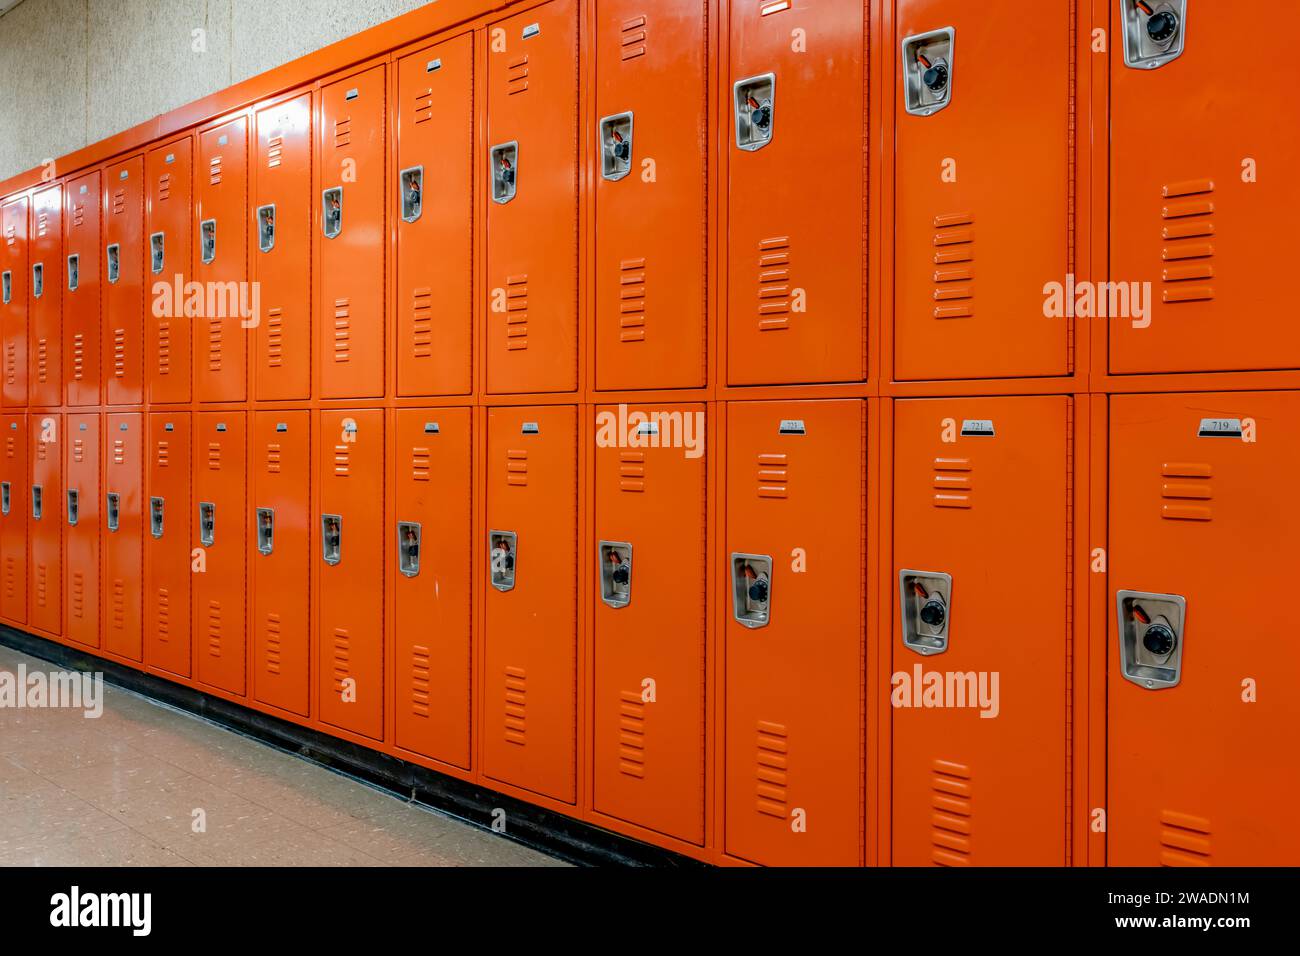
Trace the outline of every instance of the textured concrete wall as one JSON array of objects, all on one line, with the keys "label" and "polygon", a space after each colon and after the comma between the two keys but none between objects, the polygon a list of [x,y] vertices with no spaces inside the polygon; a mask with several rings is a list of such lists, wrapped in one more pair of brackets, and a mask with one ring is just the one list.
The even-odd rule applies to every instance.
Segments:
[{"label": "textured concrete wall", "polygon": [[33,167],[208,94],[423,5],[430,0],[25,0],[0,17],[0,180]]}]

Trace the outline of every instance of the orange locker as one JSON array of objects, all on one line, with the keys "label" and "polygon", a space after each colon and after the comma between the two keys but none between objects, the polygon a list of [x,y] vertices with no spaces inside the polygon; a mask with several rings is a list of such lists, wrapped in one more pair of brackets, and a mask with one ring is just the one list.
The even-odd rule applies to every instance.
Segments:
[{"label": "orange locker", "polygon": [[[29,293],[28,400],[32,407],[58,406],[63,402],[62,377],[63,337],[62,310],[65,260],[63,256],[62,211],[62,187],[57,185],[33,194],[31,212],[29,250],[30,268],[22,281]],[[38,272],[41,278],[40,295],[30,284]]]},{"label": "orange locker", "polygon": [[724,685],[724,846],[727,853],[758,863],[774,865],[861,865],[863,854],[863,684],[865,402],[843,401],[729,403],[726,478]]},{"label": "orange locker", "polygon": [[384,394],[385,252],[388,234],[385,228],[385,67],[380,65],[321,88],[318,180],[321,188],[318,315],[322,317],[318,357],[322,398],[380,397]]},{"label": "orange locker", "polygon": [[149,532],[144,538],[145,552],[144,656],[146,665],[187,678],[191,677],[191,581],[196,577],[190,530],[190,463],[191,421],[189,412],[151,412],[148,417],[147,509]]},{"label": "orange locker", "polygon": [[255,334],[255,396],[260,400],[308,399],[311,392],[311,236],[312,220],[311,169],[312,93],[306,93],[256,113],[256,151],[253,183],[254,237],[251,254],[251,278],[260,284],[262,315]]},{"label": "orange locker", "polygon": [[23,197],[0,206],[0,301],[0,339],[3,407],[21,407],[27,404],[28,387],[27,383],[28,369],[27,350],[29,309],[27,291],[29,218],[27,197]]},{"label": "orange locker", "polygon": [[143,569],[142,514],[143,426],[141,413],[108,414],[105,418],[103,481],[105,488],[103,507],[104,590],[102,619],[105,650],[139,662],[142,658],[142,591]]},{"label": "orange locker", "polygon": [[576,691],[576,410],[568,406],[492,408],[488,414],[486,531],[488,548],[482,769],[487,776],[570,804],[575,801]]},{"label": "orange locker", "polygon": [[396,643],[396,742],[399,747],[466,769],[470,768],[470,735],[472,494],[471,409],[467,408],[399,409],[396,414],[395,471],[396,561],[395,587]]},{"label": "orange locker", "polygon": [[187,315],[185,287],[191,276],[193,151],[190,137],[150,150],[145,158],[147,259],[150,270],[145,277],[148,288],[145,312],[145,377],[149,402],[157,404],[189,402],[192,394],[191,385],[192,316]]},{"label": "orange locker", "polygon": [[102,510],[100,504],[99,457],[101,416],[96,413],[68,414],[66,423],[64,475],[66,486],[63,508],[65,521],[64,542],[64,562],[65,638],[95,648],[101,647],[100,606],[100,534]]},{"label": "orange locker", "polygon": [[31,477],[28,504],[31,523],[29,527],[29,623],[34,627],[56,635],[62,635],[62,527],[64,519],[63,470],[63,416],[56,413],[31,414],[28,423],[31,445],[29,460]]},{"label": "orange locker", "polygon": [[596,11],[596,73],[595,96],[599,135],[594,158],[596,221],[596,375],[598,388],[700,387],[705,384],[706,310],[708,33],[707,4],[677,0],[656,4],[650,14],[639,0],[607,0]]},{"label": "orange locker", "polygon": [[309,713],[309,618],[310,530],[309,526],[310,444],[309,411],[259,411],[254,414],[253,459],[251,463],[252,529],[249,557],[253,612],[253,694],[256,700],[305,716]]},{"label": "orange locker", "polygon": [[704,837],[706,510],[705,405],[639,407],[603,406],[596,407],[595,495],[594,696],[594,809],[699,845]]},{"label": "orange locker", "polygon": [[194,420],[193,476],[190,539],[197,552],[193,565],[192,626],[196,644],[197,680],[240,696],[246,694],[246,606],[245,571],[247,515],[245,483],[246,443],[246,413],[233,411],[199,413]]},{"label": "orange locker", "polygon": [[892,863],[907,866],[1065,866],[1067,769],[1070,569],[1071,398],[1048,396],[903,400],[895,404],[892,674]]},{"label": "orange locker", "polygon": [[[1243,70],[1241,53],[1259,46],[1261,25],[1234,4],[1197,3],[1189,25],[1187,0],[1126,3],[1113,10],[1110,81],[1110,279],[1123,295],[1110,323],[1110,370],[1114,373],[1236,370],[1300,367],[1300,342],[1284,277],[1292,267],[1291,257],[1268,224],[1300,203],[1300,183],[1292,173],[1300,142],[1300,128],[1280,119],[1273,91],[1290,87],[1294,75],[1286,57],[1267,56]],[[1287,36],[1300,29],[1300,5],[1280,4],[1269,8],[1268,35]],[[1122,300],[1140,296],[1148,306],[1141,315],[1125,313]],[[1224,323],[1249,315],[1236,329]]]},{"label": "orange locker", "polygon": [[255,313],[254,287],[248,285],[248,230],[247,187],[248,119],[242,116],[199,134],[198,169],[195,176],[193,226],[193,277],[204,288],[204,304],[191,319],[193,331],[193,383],[195,398],[201,402],[243,402],[247,396],[247,358],[249,330],[263,318]]},{"label": "orange locker", "polygon": [[138,156],[105,170],[102,216],[103,220],[105,279],[103,294],[102,367],[104,371],[107,405],[138,404],[143,400],[143,375],[142,360],[144,296],[144,156]]},{"label": "orange locker", "polygon": [[327,723],[376,739],[383,739],[384,487],[384,412],[380,409],[321,411],[319,432],[320,508],[318,535],[320,570],[317,600],[318,656],[317,665],[320,717]]},{"label": "orange locker", "polygon": [[[101,322],[100,283],[101,268],[100,241],[100,173],[96,171],[70,182],[64,193],[64,248],[66,259],[59,269],[62,275],[33,273],[33,296],[45,293],[35,287],[63,283],[63,350],[66,403],[73,406],[97,405],[100,401],[100,362]],[[42,273],[47,266],[40,262]]]},{"label": "orange locker", "polygon": [[[1294,686],[1300,655],[1279,616],[1285,608],[1274,589],[1289,587],[1300,523],[1290,478],[1300,471],[1300,392],[1241,392],[1216,394],[1129,395],[1110,399],[1110,581],[1115,602],[1109,624],[1107,859],[1117,866],[1293,866],[1300,857],[1300,837],[1279,799],[1300,786],[1300,774],[1290,742],[1300,722],[1300,702]],[[1205,10],[1212,29],[1215,10]]]},{"label": "orange locker", "polygon": [[765,0],[730,6],[730,83],[722,107],[730,114],[728,155],[727,380],[732,385],[863,380],[866,376],[866,202],[865,3],[817,3],[812,0]]},{"label": "orange locker", "polygon": [[27,622],[28,513],[28,440],[26,415],[18,413],[0,416],[0,432],[3,436],[3,455],[0,459],[0,616],[21,624]]},{"label": "orange locker", "polygon": [[472,390],[473,257],[473,159],[475,125],[472,34],[465,34],[403,58],[398,65],[398,79],[396,219],[397,223],[397,395],[467,394]]},{"label": "orange locker", "polygon": [[[1073,0],[1039,3],[1028,23],[1014,4],[961,5],[941,0],[903,0],[898,5],[897,42],[902,58],[897,79],[894,232],[895,250],[895,378],[908,380],[1063,375],[1070,374],[1071,320],[1044,315],[1045,292],[1053,282],[1064,290],[1072,270],[1071,185],[1074,92],[1070,51],[1075,13]],[[1027,83],[1024,68],[1005,52],[1011,35],[1024,48],[1037,51],[1032,81]],[[1010,162],[1008,156],[1026,156],[1026,161]]]},{"label": "orange locker", "polygon": [[577,389],[578,309],[577,220],[577,17],[574,0],[553,0],[489,27],[487,131],[488,152],[485,185],[487,192],[487,388],[490,393],[568,391]]}]

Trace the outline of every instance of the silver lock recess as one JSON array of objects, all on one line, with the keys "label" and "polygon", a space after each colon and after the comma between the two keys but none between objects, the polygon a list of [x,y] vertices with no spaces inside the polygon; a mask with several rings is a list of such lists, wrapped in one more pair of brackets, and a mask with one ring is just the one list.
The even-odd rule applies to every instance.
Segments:
[{"label": "silver lock recess", "polygon": [[499,204],[509,203],[516,196],[517,189],[518,155],[519,150],[517,140],[491,147],[490,155],[490,167],[491,195],[492,200]]},{"label": "silver lock recess", "polygon": [[66,494],[67,524],[71,526],[77,526],[79,519],[79,491],[76,489],[67,489]]},{"label": "silver lock recess", "polygon": [[120,518],[120,494],[110,492],[106,494],[106,527],[109,532],[116,532],[119,530]]},{"label": "silver lock recess", "polygon": [[67,257],[67,287],[69,292],[77,291],[79,285],[79,254],[72,254]]},{"label": "silver lock recess", "polygon": [[406,577],[417,577],[420,569],[421,524],[417,522],[398,521],[397,526],[397,535],[399,566],[399,571]]},{"label": "silver lock recess", "polygon": [[499,591],[509,591],[515,587],[517,564],[517,535],[513,531],[489,531],[488,540],[490,583]]},{"label": "silver lock recess", "polygon": [[114,243],[106,247],[107,280],[110,284],[114,284],[118,282],[120,277],[120,244]]},{"label": "silver lock recess", "polygon": [[12,297],[12,273],[8,270],[4,270],[0,275],[0,298],[5,305],[9,304]]},{"label": "silver lock recess", "polygon": [[1183,53],[1186,28],[1187,0],[1120,0],[1123,20],[1124,62],[1128,68],[1147,70],[1159,68],[1178,58]]},{"label": "silver lock recess", "polygon": [[424,169],[422,164],[399,171],[399,190],[401,198],[401,217],[403,221],[410,223],[419,219],[422,212],[423,181]]},{"label": "silver lock recess", "polygon": [[32,516],[34,520],[41,520],[43,511],[42,496],[42,485],[32,485]]},{"label": "silver lock recess", "polygon": [[732,553],[731,558],[731,576],[733,599],[733,614],[736,621],[748,628],[758,628],[768,625],[771,616],[773,559],[767,555]]},{"label": "silver lock recess", "polygon": [[200,227],[200,243],[201,261],[205,264],[211,263],[215,260],[216,248],[216,219],[208,219],[201,222]]},{"label": "silver lock recess", "polygon": [[215,504],[211,502],[199,502],[200,541],[203,546],[208,547],[214,545],[215,535]]},{"label": "silver lock recess", "polygon": [[904,74],[904,96],[906,112],[913,115],[929,116],[942,110],[951,102],[954,82],[953,69],[955,30],[951,26],[903,38],[901,51]]},{"label": "silver lock recess", "polygon": [[157,539],[162,539],[164,532],[164,498],[155,496],[150,498],[150,527],[151,535]]},{"label": "silver lock recess", "polygon": [[624,112],[604,117],[600,121],[600,133],[602,176],[605,180],[616,181],[626,177],[631,170],[633,158],[633,112]]},{"label": "silver lock recess", "polygon": [[768,73],[737,81],[734,85],[734,122],[737,148],[747,151],[755,151],[765,146],[773,139],[774,127],[775,73]]},{"label": "silver lock recess", "polygon": [[[32,265],[32,294],[34,298],[40,298],[43,294],[43,284],[44,270],[43,263],[38,262]],[[69,286],[70,291],[76,291],[76,273],[75,264],[76,256],[69,256],[70,279]]]},{"label": "silver lock recess", "polygon": [[943,653],[948,649],[952,594],[952,577],[942,572],[903,570],[899,573],[900,591],[900,616],[902,624],[902,638],[904,646],[917,653],[927,656]]},{"label": "silver lock recess", "polygon": [[0,513],[7,516],[10,512],[11,508],[11,486],[9,481],[0,482]]},{"label": "silver lock recess", "polygon": [[1186,601],[1181,595],[1122,590],[1117,593],[1117,606],[1122,674],[1124,678],[1146,689],[1157,690],[1176,686],[1180,681],[1186,617]]},{"label": "silver lock recess", "polygon": [[336,237],[341,233],[342,223],[342,210],[343,190],[342,186],[322,190],[322,228],[324,236],[331,239]]},{"label": "silver lock recess", "polygon": [[338,565],[341,561],[341,515],[335,514],[321,514],[322,558],[327,565]]},{"label": "silver lock recess", "polygon": [[257,549],[260,554],[269,555],[273,554],[274,540],[274,508],[257,508],[255,513]]},{"label": "silver lock recess", "polygon": [[276,204],[266,204],[258,207],[256,211],[256,219],[258,234],[258,240],[259,252],[268,253],[274,248],[275,242],[276,220]]},{"label": "silver lock recess", "polygon": [[632,543],[602,540],[598,544],[598,562],[602,601],[611,608],[621,608],[627,606],[631,600]]},{"label": "silver lock recess", "polygon": [[151,273],[156,274],[161,274],[164,268],[165,252],[165,237],[163,232],[157,232],[150,235],[150,251]]}]

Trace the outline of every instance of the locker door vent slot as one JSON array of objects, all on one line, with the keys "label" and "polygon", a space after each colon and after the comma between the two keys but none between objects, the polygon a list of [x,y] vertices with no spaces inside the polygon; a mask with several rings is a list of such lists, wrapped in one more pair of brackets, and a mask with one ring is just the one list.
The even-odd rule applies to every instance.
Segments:
[{"label": "locker door vent slot", "polygon": [[598,545],[598,563],[600,578],[602,601],[611,608],[624,608],[630,603],[631,597],[632,563],[632,545],[628,542],[602,541]]},{"label": "locker door vent slot", "polygon": [[748,628],[762,628],[770,622],[772,594],[772,558],[767,555],[732,553],[731,558],[731,574],[733,598],[733,614],[736,621]]},{"label": "locker door vent slot", "polygon": [[508,204],[517,195],[518,141],[512,141],[492,147],[490,154],[491,176],[491,199],[498,204]]},{"label": "locker door vent slot", "polygon": [[600,121],[600,131],[602,174],[603,178],[609,181],[616,181],[626,177],[631,170],[633,157],[633,125],[634,117],[632,112],[624,112],[604,117]]},{"label": "locker door vent slot", "polygon": [[272,555],[274,545],[274,508],[256,508],[257,551],[263,555]]},{"label": "locker door vent slot", "polygon": [[505,531],[489,531],[489,546],[490,580],[493,587],[502,592],[514,589],[517,569],[517,533]]},{"label": "locker door vent slot", "polygon": [[900,589],[900,616],[902,624],[902,640],[905,647],[924,656],[939,654],[948,650],[952,594],[952,577],[942,572],[903,570],[899,573]]},{"label": "locker door vent slot", "polygon": [[422,530],[420,523],[399,521],[397,527],[399,570],[406,577],[418,577],[420,567],[421,534]]},{"label": "locker door vent slot", "polygon": [[971,866],[972,806],[972,775],[970,766],[936,758],[931,767],[932,802],[931,861],[940,866]]},{"label": "locker door vent slot", "polygon": [[905,110],[909,115],[930,116],[942,110],[951,102],[954,82],[953,65],[955,30],[951,26],[938,30],[906,37],[902,42]]},{"label": "locker door vent slot", "polygon": [[1122,673],[1124,678],[1149,691],[1176,686],[1180,680],[1186,616],[1186,600],[1180,595],[1122,590],[1117,593],[1117,605]]},{"label": "locker door vent slot", "polygon": [[775,73],[768,73],[737,81],[734,85],[734,122],[737,147],[744,151],[756,151],[771,142],[774,134]]},{"label": "locker door vent slot", "polygon": [[1162,849],[1160,861],[1162,866],[1208,866],[1212,864],[1211,828],[1209,820],[1201,817],[1169,810],[1162,810],[1160,814],[1160,840]]},{"label": "locker door vent slot", "polygon": [[1130,68],[1148,70],[1159,68],[1178,58],[1184,50],[1187,9],[1186,0],[1121,0],[1125,65]]}]

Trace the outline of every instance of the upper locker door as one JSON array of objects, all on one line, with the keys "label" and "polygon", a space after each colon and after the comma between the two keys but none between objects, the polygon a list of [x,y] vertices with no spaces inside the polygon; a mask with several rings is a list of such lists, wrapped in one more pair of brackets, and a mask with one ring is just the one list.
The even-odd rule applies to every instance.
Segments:
[{"label": "upper locker door", "polygon": [[21,624],[27,621],[28,484],[28,436],[26,415],[20,413],[0,416],[0,440],[3,444],[0,454],[0,616]]},{"label": "upper locker door", "polygon": [[142,365],[144,293],[144,156],[138,156],[106,169],[103,187],[103,226],[105,283],[103,289],[102,367],[105,375],[107,405],[138,404],[143,400],[143,370]]},{"label": "upper locker door", "polygon": [[724,650],[725,851],[735,856],[766,865],[862,865],[863,832],[864,530],[865,401],[828,401],[733,403],[727,409],[726,524],[723,578],[727,619]]},{"label": "upper locker door", "polygon": [[192,224],[192,139],[186,138],[150,151],[145,158],[146,202],[146,256],[148,264],[147,280],[152,288],[162,285],[149,298],[149,306],[145,311],[145,377],[149,401],[156,404],[189,402],[191,398],[191,378],[192,318],[186,315],[184,289],[191,275]]},{"label": "upper locker door", "polygon": [[[63,186],[56,185],[33,195],[29,236],[29,266],[23,282],[29,297],[29,322],[28,374],[29,404],[34,407],[56,406],[63,403],[62,374],[62,309],[65,265],[63,255]],[[40,272],[41,287],[39,296],[31,281]]]},{"label": "upper locker door", "polygon": [[578,122],[577,14],[575,0],[553,0],[489,27],[488,81],[487,232],[487,389],[490,393],[571,391],[577,389],[578,345],[578,164],[577,160]]},{"label": "upper locker door", "polygon": [[396,665],[396,742],[399,747],[467,769],[470,765],[471,586],[472,472],[471,410],[467,408],[402,409],[396,413],[395,502],[397,544],[391,559],[395,561]]},{"label": "upper locker door", "polygon": [[856,2],[819,3],[814,0],[758,0],[730,5],[730,81],[722,106],[731,116],[728,151],[728,329],[727,382],[733,385],[864,380],[866,376],[866,179],[867,151],[865,47],[866,31],[865,4]]},{"label": "upper locker door", "polygon": [[32,272],[33,296],[37,295],[37,285],[61,284],[64,289],[62,334],[66,404],[73,406],[97,405],[100,401],[100,323],[101,315],[100,292],[101,262],[100,231],[100,173],[96,171],[71,182],[66,187],[64,198],[65,261],[52,270],[42,260],[40,273]]},{"label": "upper locker door", "polygon": [[310,480],[310,412],[304,411],[261,411],[254,413],[251,507],[252,534],[249,552],[253,613],[253,694],[257,700],[304,716],[308,715],[310,690],[309,604],[310,552],[309,502]]},{"label": "upper locker door", "polygon": [[64,519],[63,470],[63,415],[56,413],[31,414],[28,425],[30,478],[28,495],[30,566],[28,607],[30,625],[55,635],[62,635],[62,527]]},{"label": "upper locker door", "polygon": [[[1292,87],[1295,72],[1287,55],[1245,56],[1269,36],[1290,37],[1300,31],[1300,4],[1272,4],[1264,22],[1240,4],[1179,0],[1116,0],[1113,7],[1110,82],[1110,281],[1124,284],[1121,299],[1146,294],[1149,306],[1142,315],[1121,313],[1110,322],[1110,370],[1116,373],[1300,368],[1300,336],[1295,333],[1294,309],[1285,279],[1294,265],[1287,243],[1277,241],[1277,229],[1265,226],[1300,204],[1300,180],[1292,173],[1300,142],[1298,124],[1280,120],[1277,92]],[[1248,316],[1232,331],[1224,324]]]},{"label": "upper locker door", "polygon": [[312,96],[309,92],[256,113],[256,159],[252,185],[253,237],[251,251],[251,276],[259,285],[261,315],[255,334],[255,395],[258,400],[309,399],[311,386],[311,274],[312,206],[311,185],[312,155]]},{"label": "upper locker door", "polygon": [[103,614],[105,649],[136,661],[143,659],[141,606],[143,584],[142,519],[143,426],[140,412],[106,415],[104,442],[104,586]]},{"label": "upper locker door", "polygon": [[705,406],[647,407],[604,406],[596,408],[595,525],[596,591],[594,595],[594,806],[597,810],[699,845],[704,839],[705,643],[705,528],[706,509]]},{"label": "upper locker door", "polygon": [[708,64],[707,4],[678,0],[655,4],[651,10],[639,0],[602,2],[596,12],[596,110],[598,127],[592,160],[596,174],[596,376],[599,389],[699,387],[705,385],[707,205],[706,201]]},{"label": "upper locker door", "polygon": [[191,674],[191,585],[197,575],[192,568],[190,503],[191,415],[187,411],[150,412],[147,475],[147,518],[149,529],[145,541],[144,657],[146,665],[188,678]]},{"label": "upper locker door", "polygon": [[472,390],[473,250],[473,167],[475,123],[472,34],[462,35],[401,59],[398,69],[397,150],[398,180],[395,187],[397,234],[397,395],[467,394]]},{"label": "upper locker door", "polygon": [[247,519],[245,482],[246,440],[246,413],[231,411],[199,413],[194,420],[193,482],[190,527],[191,540],[201,553],[196,560],[193,582],[193,633],[196,640],[197,680],[237,695],[245,695],[246,657],[246,605],[245,572]]},{"label": "upper locker door", "polygon": [[100,531],[103,513],[100,500],[100,415],[96,413],[67,415],[64,448],[65,499],[59,503],[64,519],[64,562],[65,638],[97,649],[101,643],[100,610]]},{"label": "upper locker door", "polygon": [[27,354],[29,305],[28,301],[29,217],[28,198],[24,197],[4,204],[0,209],[0,346],[2,350],[3,406],[20,408],[28,403],[28,363]]},{"label": "upper locker door", "polygon": [[1109,629],[1108,863],[1121,866],[1293,866],[1300,857],[1300,835],[1279,797],[1300,787],[1293,737],[1300,722],[1300,699],[1294,689],[1300,654],[1288,631],[1285,596],[1291,586],[1300,521],[1292,480],[1300,470],[1300,392],[1246,392],[1218,394],[1132,395],[1110,399],[1110,582],[1114,590]]},{"label": "upper locker door", "polygon": [[1063,397],[907,400],[895,404],[892,678],[892,863],[907,866],[1065,866],[1067,784],[1069,589],[1070,399]]},{"label": "upper locker door", "polygon": [[196,332],[193,344],[194,393],[199,402],[240,402],[247,398],[247,358],[249,329],[263,317],[251,315],[255,301],[247,281],[247,253],[248,237],[247,190],[248,118],[243,116],[200,134],[198,164],[195,180],[193,276],[205,291],[203,310],[191,319]]},{"label": "upper locker door", "polygon": [[319,288],[320,344],[319,358],[321,397],[328,398],[380,397],[384,394],[385,294],[385,252],[388,236],[385,227],[385,67],[381,65],[321,88],[318,179],[320,188]]},{"label": "upper locker door", "polygon": [[488,417],[486,641],[482,738],[483,772],[490,777],[568,803],[575,801],[576,693],[577,457],[575,408],[566,406],[493,408]]},{"label": "upper locker door", "polygon": [[321,516],[316,529],[320,564],[317,623],[317,672],[320,718],[325,722],[377,740],[383,739],[384,650],[384,413],[381,409],[324,411],[320,412],[319,451]]},{"label": "upper locker door", "polygon": [[[1070,319],[1044,317],[1044,289],[1054,282],[1065,287],[1073,262],[1070,228],[1073,103],[1073,0],[1046,0],[1029,19],[1013,4],[962,5],[943,0],[900,0],[896,38],[902,59],[896,79],[894,377],[905,380],[1064,375],[1070,373]],[[1005,55],[1010,37],[1034,59],[1031,76],[1020,59]],[[1008,161],[1010,156],[1033,157],[1031,162]]]}]

